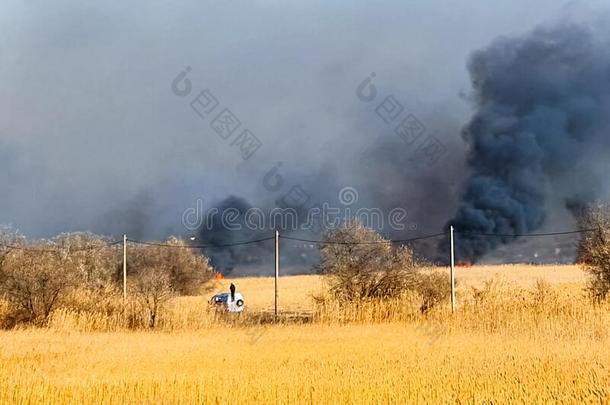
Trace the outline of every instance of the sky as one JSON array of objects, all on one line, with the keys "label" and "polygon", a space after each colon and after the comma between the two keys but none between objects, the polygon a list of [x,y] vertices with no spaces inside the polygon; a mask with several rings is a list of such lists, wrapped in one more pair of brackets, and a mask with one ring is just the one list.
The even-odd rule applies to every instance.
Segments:
[{"label": "sky", "polygon": [[[454,214],[461,183],[466,176],[465,147],[459,133],[472,114],[467,63],[471,54],[498,38],[525,34],[536,27],[562,20],[594,22],[607,12],[602,1],[461,1],[385,1],[372,3],[357,1],[232,1],[220,2],[118,1],[90,2],[59,0],[55,2],[4,0],[0,5],[0,224],[9,224],[31,237],[46,237],[62,232],[83,230],[115,235],[127,232],[142,238],[159,238],[184,232],[181,222],[183,212],[202,198],[207,205],[236,194],[255,204],[266,204],[280,196],[263,188],[262,177],[280,161],[287,185],[299,183],[323,200],[345,186],[354,186],[366,204],[404,205],[421,231],[435,231]],[[448,149],[441,162],[421,168],[386,157],[404,154],[390,126],[378,118],[373,103],[362,102],[356,95],[357,86],[374,71],[379,100],[391,94]],[[189,104],[205,88],[215,96],[221,109],[228,108],[262,144],[253,156],[244,161],[238,148],[209,127],[214,116],[198,117]],[[172,91],[172,81],[188,66],[192,92],[183,98]]]}]

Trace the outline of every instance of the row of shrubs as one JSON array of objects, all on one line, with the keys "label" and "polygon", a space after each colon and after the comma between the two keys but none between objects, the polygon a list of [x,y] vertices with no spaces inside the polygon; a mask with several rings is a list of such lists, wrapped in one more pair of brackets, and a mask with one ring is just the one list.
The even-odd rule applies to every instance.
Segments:
[{"label": "row of shrubs", "polygon": [[[53,313],[70,314],[134,328],[156,326],[164,305],[173,297],[179,295],[197,295],[206,289],[215,272],[206,257],[180,239],[172,238],[160,245],[129,244],[127,257],[128,279],[128,302],[123,301],[123,257],[122,244],[112,244],[108,238],[88,233],[63,234],[49,240],[29,242],[21,235],[9,229],[1,229],[0,237],[0,327],[9,328],[20,324],[47,325]],[[422,270],[412,251],[405,247],[395,248],[374,231],[355,222],[329,232],[324,236],[328,242],[341,240],[340,244],[326,244],[321,249],[321,261],[317,269],[327,279],[328,293],[315,297],[317,305],[357,306],[365,302],[378,301],[393,302],[409,293],[420,298],[419,311],[426,313],[437,304],[446,300],[450,293],[450,286],[446,275]]]},{"label": "row of shrubs", "polygon": [[[88,233],[77,233],[63,234],[49,240],[30,242],[12,229],[1,229],[0,236],[0,322],[0,327],[9,328],[21,324],[46,325],[54,310],[68,308],[80,311],[105,311],[110,316],[124,311],[122,285],[123,253],[121,244],[111,244],[107,238]],[[213,270],[207,258],[192,249],[183,240],[172,238],[165,243],[175,248],[151,245],[129,245],[127,259],[129,296],[136,300],[132,303],[145,313],[148,325],[154,328],[157,315],[164,302],[175,295],[197,295],[201,287],[213,277]]]},{"label": "row of shrubs", "polygon": [[[351,305],[372,300],[391,301],[406,295],[420,297],[420,311],[425,314],[440,303],[445,302],[451,294],[450,283],[447,274],[426,270],[426,264],[416,258],[412,250],[406,246],[395,247],[373,230],[365,228],[357,222],[352,222],[341,228],[330,230],[325,236],[327,243],[321,247],[321,262],[318,270],[327,276],[330,296],[318,297],[317,302],[323,304],[330,299],[337,302]],[[610,204],[597,202],[576,213],[580,226],[583,231],[579,244],[577,261],[590,276],[586,290],[595,303],[605,302],[610,295]]]},{"label": "row of shrubs", "polygon": [[[162,245],[129,245],[127,258],[129,301],[123,302],[122,280],[123,258],[121,244],[113,244],[107,238],[89,233],[63,234],[49,240],[30,242],[14,230],[2,228],[0,232],[0,327],[9,328],[20,324],[47,325],[54,310],[84,315],[92,319],[103,318],[127,327],[155,327],[164,304],[176,295],[199,295],[215,274],[207,258],[182,240],[173,237]],[[428,269],[407,246],[395,247],[376,232],[352,221],[340,228],[330,230],[324,236],[326,243],[321,245],[318,272],[324,275],[328,287],[324,294],[314,297],[316,308],[339,308],[343,311],[359,311],[366,306],[380,308],[377,303],[386,303],[393,308],[407,297],[411,308],[415,300],[420,313],[426,314],[441,303],[447,302],[451,292],[447,274]],[[581,214],[581,226],[598,231],[585,233],[580,245],[579,260],[592,277],[588,288],[595,301],[604,301],[610,290],[610,209],[601,204]]]}]

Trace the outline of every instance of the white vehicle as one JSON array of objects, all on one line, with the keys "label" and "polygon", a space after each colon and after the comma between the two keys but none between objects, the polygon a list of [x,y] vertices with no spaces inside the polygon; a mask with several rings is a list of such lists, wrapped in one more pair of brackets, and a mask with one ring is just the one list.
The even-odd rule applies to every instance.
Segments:
[{"label": "white vehicle", "polygon": [[243,312],[245,306],[245,302],[243,297],[241,293],[233,293],[235,294],[227,293],[223,293],[214,295],[210,300],[210,304],[214,306],[218,310],[232,313],[236,313]]}]

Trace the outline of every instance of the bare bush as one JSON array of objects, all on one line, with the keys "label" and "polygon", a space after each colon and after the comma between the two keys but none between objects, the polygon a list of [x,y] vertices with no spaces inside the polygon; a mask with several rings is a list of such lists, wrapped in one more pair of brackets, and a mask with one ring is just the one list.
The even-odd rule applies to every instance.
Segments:
[{"label": "bare bush", "polygon": [[132,278],[131,283],[131,289],[139,303],[147,310],[149,322],[148,327],[154,328],[158,319],[158,315],[164,304],[172,297],[173,293],[169,273],[158,267],[152,267],[142,271]]},{"label": "bare bush", "polygon": [[131,290],[140,306],[145,309],[148,315],[149,327],[154,328],[158,321],[159,315],[165,303],[175,294],[188,295],[198,294],[204,284],[212,279],[214,274],[207,257],[201,255],[188,246],[184,241],[172,237],[165,244],[173,246],[171,247],[156,245],[138,245],[129,248],[128,260],[127,264]]},{"label": "bare bush", "polygon": [[67,305],[66,298],[74,285],[80,285],[84,288],[91,288],[94,282],[99,285],[107,285],[113,270],[112,255],[105,239],[91,234],[63,234],[49,241],[28,244],[23,236],[10,229],[1,228],[0,236],[0,293],[6,303],[3,325],[9,327],[24,322],[44,324],[53,310],[62,304]]},{"label": "bare bush", "polygon": [[[62,234],[48,241],[29,243],[17,232],[8,228],[0,228],[0,327],[12,327],[20,323],[46,324],[52,312],[60,307],[79,316],[103,316],[124,318],[124,308],[120,285],[122,281],[122,249],[120,245],[111,245],[109,239],[88,233],[78,233]],[[173,247],[138,245],[129,247],[128,267],[130,287],[136,299],[135,303],[148,314],[148,326],[155,327],[160,309],[165,301],[173,294],[197,294],[203,284],[213,278],[213,271],[206,258],[187,246],[184,241],[173,238],[166,243]],[[140,321],[128,325],[142,325]]]},{"label": "bare bush", "polygon": [[422,272],[418,273],[415,289],[421,298],[420,312],[424,314],[429,312],[433,308],[439,304],[446,301],[451,296],[451,284],[446,274],[434,271],[435,272]]},{"label": "bare bush", "polygon": [[578,261],[590,275],[588,290],[592,297],[597,301],[603,300],[610,294],[610,206],[606,203],[596,203],[583,211],[580,221],[582,227],[593,231],[586,232],[582,235],[578,253]]},{"label": "bare bush", "polygon": [[341,228],[328,231],[324,237],[325,242],[331,242],[321,247],[321,262],[319,269],[322,274],[326,275],[331,294],[338,300],[348,302],[356,302],[368,299],[387,299],[399,297],[406,290],[415,288],[418,275],[416,261],[411,250],[406,247],[396,249],[373,230],[365,228],[359,222],[351,222]]},{"label": "bare bush", "polygon": [[91,290],[103,290],[113,284],[116,266],[120,259],[121,255],[121,245],[109,246],[110,240],[104,237],[90,233],[65,233],[57,236],[53,240],[57,248],[65,252],[67,261],[74,270],[80,287]]},{"label": "bare bush", "polygon": [[[153,269],[168,274],[171,290],[182,295],[195,295],[199,293],[202,286],[213,278],[214,274],[213,269],[209,263],[209,259],[191,248],[182,240],[175,238],[171,238],[165,243],[174,247],[170,248],[156,245],[138,245],[129,247],[128,260],[128,276],[136,276],[145,271]],[[119,278],[122,271],[122,263],[117,269]]]},{"label": "bare bush", "polygon": [[26,250],[12,249],[4,256],[0,278],[0,293],[8,302],[12,309],[12,324],[23,322],[28,322],[40,325],[44,324],[53,310],[74,283],[74,273],[67,263],[65,254],[59,251],[54,251],[51,244],[46,244],[39,247],[46,250]]},{"label": "bare bush", "polygon": [[96,288],[87,288],[77,285],[70,291],[62,301],[62,307],[80,314],[86,313],[107,316],[114,316],[118,314],[122,314],[124,310],[122,289],[116,284],[112,283]]},{"label": "bare bush", "polygon": [[420,298],[420,312],[426,313],[438,304],[448,299],[450,295],[450,282],[447,276],[437,272],[426,272],[421,270],[422,265],[416,259],[411,249],[405,246],[396,248],[388,241],[384,239],[375,231],[364,227],[359,222],[351,222],[340,228],[331,230],[324,235],[325,244],[321,248],[321,257],[320,272],[326,276],[330,294],[335,300],[345,303],[360,303],[372,300],[395,301],[404,298],[406,293],[416,293]]}]

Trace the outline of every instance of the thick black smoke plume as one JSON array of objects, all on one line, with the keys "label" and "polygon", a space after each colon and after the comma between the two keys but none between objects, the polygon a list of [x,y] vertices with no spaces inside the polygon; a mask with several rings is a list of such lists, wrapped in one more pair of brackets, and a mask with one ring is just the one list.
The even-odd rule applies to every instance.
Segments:
[{"label": "thick black smoke plume", "polygon": [[[212,265],[223,274],[231,274],[235,268],[239,266],[247,268],[247,272],[241,274],[256,275],[271,275],[273,270],[274,240],[269,240],[243,244],[243,242],[273,238],[276,230],[268,219],[262,226],[251,227],[253,222],[248,223],[246,217],[249,210],[254,208],[267,218],[271,218],[270,210],[277,207],[263,208],[255,207],[243,198],[231,195],[216,204],[214,208],[219,215],[207,214],[204,219],[204,223],[198,232],[196,244],[212,246],[203,249],[203,253],[210,257]],[[308,244],[304,250],[303,243],[283,243],[282,250],[282,263],[286,265],[297,265],[306,270],[318,260],[318,251]],[[287,220],[282,225],[286,228],[278,228],[283,235],[302,236],[312,237],[306,232],[300,232],[296,229],[291,228]],[[294,218],[300,222],[293,223],[299,226],[306,217],[306,212],[300,207],[284,207],[291,210],[297,214]],[[230,209],[233,219],[228,227],[223,220],[223,214],[228,214]]]},{"label": "thick black smoke plume", "polygon": [[472,55],[469,67],[474,92],[475,114],[463,130],[463,137],[469,146],[468,161],[471,173],[465,184],[461,204],[455,217],[451,222],[460,233],[457,251],[460,259],[475,261],[500,244],[513,241],[515,236],[493,237],[475,235],[480,233],[517,234],[534,231],[544,224],[548,205],[560,201],[573,207],[601,197],[605,191],[601,181],[610,140],[610,54],[603,35],[582,27],[561,25],[551,28],[537,29],[525,37],[499,40]]}]

